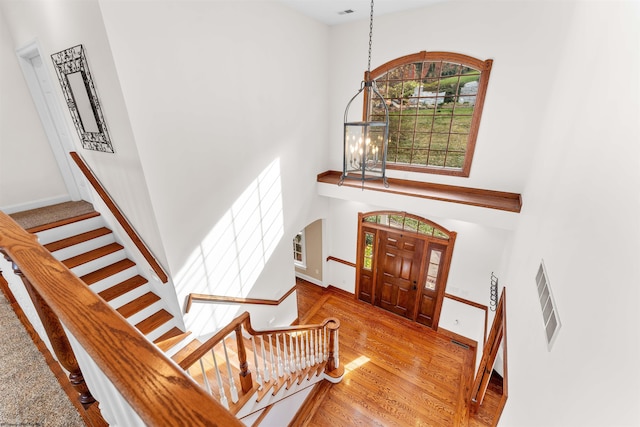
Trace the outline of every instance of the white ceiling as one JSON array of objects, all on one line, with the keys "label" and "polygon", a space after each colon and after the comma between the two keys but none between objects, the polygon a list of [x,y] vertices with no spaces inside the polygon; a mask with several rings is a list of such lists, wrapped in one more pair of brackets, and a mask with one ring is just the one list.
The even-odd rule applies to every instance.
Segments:
[{"label": "white ceiling", "polygon": [[[363,19],[369,19],[370,11],[370,0],[280,0],[281,2],[302,13],[314,19],[329,25],[335,25]],[[375,0],[374,5],[374,17],[385,14],[413,9],[440,2],[447,0]],[[351,9],[354,13],[340,14],[340,12]]]}]

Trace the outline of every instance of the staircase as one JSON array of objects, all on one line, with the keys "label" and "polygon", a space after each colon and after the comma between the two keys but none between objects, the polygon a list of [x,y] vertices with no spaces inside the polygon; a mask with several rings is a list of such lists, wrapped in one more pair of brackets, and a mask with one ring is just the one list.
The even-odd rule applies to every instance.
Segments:
[{"label": "staircase", "polygon": [[153,292],[147,280],[142,276],[136,263],[129,258],[124,247],[116,241],[115,237],[98,212],[93,212],[79,216],[26,230],[37,236],[40,243],[94,291],[103,298],[115,309],[151,341],[159,345],[161,349],[167,350],[183,338],[187,334],[180,329],[176,320],[160,297]]},{"label": "staircase", "polygon": [[[308,395],[312,387],[324,380],[333,383],[341,381],[344,369],[339,366],[338,337],[339,322],[335,319],[325,319],[322,324],[287,327],[264,331],[255,331],[251,326],[249,313],[245,312],[220,331],[204,341],[195,339],[172,357],[197,382],[233,414],[248,425],[255,425],[256,419],[264,419],[262,412],[271,410],[273,405],[298,394],[302,396]],[[286,405],[290,416],[294,416],[291,405]]]},{"label": "staircase", "polygon": [[277,402],[291,417],[291,402],[306,397],[315,385],[326,379],[333,383],[341,380],[343,369],[338,367],[337,335],[339,323],[336,319],[326,319],[322,324],[289,327],[259,332],[252,329],[248,312],[244,313],[211,337],[188,338],[189,332],[184,332],[159,295],[155,293],[135,262],[131,260],[125,249],[117,240],[99,213],[93,212],[26,230],[37,236],[39,243],[144,335],[177,363],[198,383],[246,425],[256,425],[276,416],[281,417],[277,410],[272,410]]}]

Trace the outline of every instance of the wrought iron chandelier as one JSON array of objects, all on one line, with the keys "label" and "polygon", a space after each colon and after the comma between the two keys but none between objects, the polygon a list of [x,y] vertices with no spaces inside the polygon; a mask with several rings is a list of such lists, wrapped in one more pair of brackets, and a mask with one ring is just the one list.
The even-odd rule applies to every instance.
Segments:
[{"label": "wrought iron chandelier", "polygon": [[[386,176],[386,164],[388,140],[389,116],[387,105],[370,74],[371,60],[374,1],[371,1],[370,17],[368,57],[368,65],[364,80],[361,84],[360,89],[348,103],[344,115],[344,139],[343,172],[338,185],[342,185],[345,179],[352,179],[361,181],[363,186],[365,181],[382,179],[385,187],[389,187]],[[362,95],[364,108],[361,120],[352,121],[349,116],[349,109],[354,100]]]}]

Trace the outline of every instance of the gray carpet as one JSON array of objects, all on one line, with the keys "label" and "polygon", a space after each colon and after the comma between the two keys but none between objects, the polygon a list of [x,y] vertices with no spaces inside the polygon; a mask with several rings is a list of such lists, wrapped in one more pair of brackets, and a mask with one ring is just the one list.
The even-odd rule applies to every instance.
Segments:
[{"label": "gray carpet", "polygon": [[36,347],[4,296],[0,291],[0,322],[2,333],[0,340],[0,426],[63,427],[85,426],[84,422],[55,377],[49,368],[43,356]]},{"label": "gray carpet", "polygon": [[11,214],[9,216],[25,229],[27,229],[55,222],[92,212],[94,211],[92,204],[85,201],[71,201],[54,205]]}]

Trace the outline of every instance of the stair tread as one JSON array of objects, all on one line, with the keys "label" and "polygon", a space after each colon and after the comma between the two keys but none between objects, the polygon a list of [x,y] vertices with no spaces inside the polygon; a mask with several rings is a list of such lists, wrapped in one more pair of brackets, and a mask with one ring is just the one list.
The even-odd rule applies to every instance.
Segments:
[{"label": "stair tread", "polygon": [[134,262],[129,259],[125,259],[117,262],[108,266],[102,268],[90,273],[83,276],[81,278],[87,285],[91,285],[101,280],[125,270],[132,267],[136,265]]},{"label": "stair tread", "polygon": [[96,249],[70,258],[61,262],[70,269],[78,266],[95,260],[105,256],[123,249],[123,246],[116,242],[110,244]]},{"label": "stair tread", "polygon": [[173,328],[155,340],[154,339],[154,343],[163,351],[167,351],[175,345],[191,334],[191,331],[184,332],[177,327],[173,327]]},{"label": "stair tread", "polygon": [[132,290],[138,287],[147,283],[147,279],[139,275],[135,275],[137,276],[132,277],[109,288],[99,292],[99,297],[100,296],[107,301],[110,301],[118,297],[123,295]]},{"label": "stair tread", "polygon": [[162,309],[140,322],[135,325],[137,329],[145,335],[156,329],[173,318],[171,314],[164,309]]},{"label": "stair tread", "polygon": [[40,232],[69,224],[81,221],[95,217],[100,216],[100,213],[94,211],[89,213],[58,221],[30,228],[26,230],[30,233],[34,234]]},{"label": "stair tread", "polygon": [[44,245],[45,248],[52,252],[94,239],[103,236],[113,233],[109,229],[105,227],[100,228],[83,233],[79,234]]},{"label": "stair tread", "polygon": [[141,296],[118,308],[117,310],[123,317],[128,318],[144,309],[145,308],[160,300],[159,296],[152,292],[148,292]]},{"label": "stair tread", "polygon": [[188,344],[174,355],[173,354],[172,358],[175,362],[179,364],[189,355],[198,348],[203,343],[197,339],[194,339]]}]

